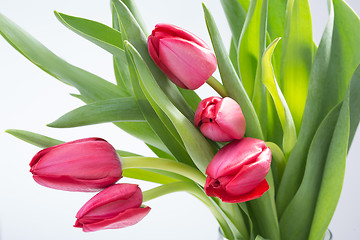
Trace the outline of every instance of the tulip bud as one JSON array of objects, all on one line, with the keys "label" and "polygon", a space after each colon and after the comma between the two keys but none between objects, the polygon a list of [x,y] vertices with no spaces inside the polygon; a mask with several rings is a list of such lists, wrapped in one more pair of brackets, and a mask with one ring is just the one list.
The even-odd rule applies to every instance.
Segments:
[{"label": "tulip bud", "polygon": [[33,158],[30,164],[30,171],[33,175],[34,180],[41,185],[51,188],[62,190],[87,192],[94,191],[98,191],[107,187],[118,181],[122,176],[122,171],[120,159],[115,149],[105,140],[98,138],[87,138],[54,146],[43,150],[37,153]]},{"label": "tulip bud", "polygon": [[77,219],[74,227],[82,228],[84,232],[91,232],[106,229],[115,229],[127,227],[136,224],[146,216],[150,210],[150,207],[141,207],[143,196],[142,198],[142,193],[138,185],[132,184],[115,184],[105,189],[97,194],[87,202],[85,204],[79,211],[76,216]]},{"label": "tulip bud", "polygon": [[176,26],[168,24],[157,24],[148,39],[148,47],[149,53],[152,59],[171,81],[181,88],[194,90],[198,88],[206,82],[209,77],[213,74],[216,69],[217,65],[216,59],[214,54],[206,44],[206,43],[193,34]]},{"label": "tulip bud", "polygon": [[208,196],[219,197],[223,202],[236,203],[252,200],[260,197],[270,188],[265,178],[270,168],[271,160],[271,151],[262,140],[250,138],[242,138],[244,139],[234,141],[228,144],[219,150],[208,166],[206,170],[207,177],[205,185],[205,191]]},{"label": "tulip bud", "polygon": [[196,111],[195,116],[194,122],[196,127],[200,127],[200,131],[207,137],[214,141],[225,142],[237,139],[241,139],[244,135],[246,127],[245,119],[241,109],[237,102],[232,99],[228,97],[223,98],[217,97],[210,97],[201,101],[198,106]]}]

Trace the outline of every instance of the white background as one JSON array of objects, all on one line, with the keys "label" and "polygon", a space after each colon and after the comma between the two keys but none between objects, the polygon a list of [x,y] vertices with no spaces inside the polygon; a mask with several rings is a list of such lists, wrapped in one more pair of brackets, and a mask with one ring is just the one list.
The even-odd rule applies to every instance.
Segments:
[{"label": "white background", "polygon": [[[3,132],[7,129],[12,128],[28,130],[66,141],[93,136],[105,138],[117,148],[146,155],[153,155],[143,143],[110,124],[106,124],[70,129],[54,129],[44,126],[67,112],[83,104],[68,94],[77,92],[76,90],[59,82],[35,66],[12,48],[5,40],[0,37],[0,177],[0,240],[20,240],[35,239],[39,240],[120,239],[217,239],[217,224],[210,212],[196,199],[184,193],[173,194],[148,202],[153,209],[146,218],[135,226],[120,230],[110,230],[91,233],[86,233],[72,227],[76,213],[85,202],[92,197],[94,193],[77,193],[58,191],[39,186],[32,179],[28,165],[32,157],[39,149]],[[110,25],[111,21],[110,5],[109,1],[82,0],[56,0],[51,1],[43,0],[24,1],[0,0],[0,11],[22,27],[55,53],[69,62],[113,82],[112,60],[110,54],[78,36],[59,23],[53,14],[53,10],[98,21]],[[358,131],[349,154],[345,180],[342,196],[330,227],[336,240],[347,239],[356,239],[360,237],[359,179],[360,163],[359,159],[360,135]],[[165,1],[157,0],[138,0],[137,3],[149,30],[158,22],[173,23],[189,30],[202,38],[210,45],[204,20],[200,0]],[[326,0],[310,0],[313,15],[313,26],[314,38],[318,43],[328,17],[327,13]],[[214,15],[225,42],[228,46],[230,33],[219,1],[205,0],[208,7]],[[125,178],[125,182],[138,182],[144,191],[155,185]],[[348,0],[349,5],[360,14],[360,3],[356,0]],[[202,87],[198,92],[203,98],[212,94],[207,87]]]}]

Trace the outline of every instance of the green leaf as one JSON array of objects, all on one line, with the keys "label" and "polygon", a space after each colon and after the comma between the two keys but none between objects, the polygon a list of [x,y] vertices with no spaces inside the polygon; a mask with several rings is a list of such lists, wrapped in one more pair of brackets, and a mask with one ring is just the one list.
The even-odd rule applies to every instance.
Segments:
[{"label": "green leaf", "polygon": [[5,131],[17,138],[36,146],[42,148],[46,148],[50,147],[64,143],[64,142],[59,140],[42,135],[23,130],[11,129]]},{"label": "green leaf", "polygon": [[112,83],[106,81],[99,77],[72,65],[66,62],[57,56],[19,27],[4,16],[0,14],[0,34],[18,51],[33,63],[46,72],[65,83],[69,84],[78,89],[84,99],[89,102],[98,100],[102,100],[127,96],[129,94],[122,91]]},{"label": "green leaf", "polygon": [[[120,32],[103,24],[90,20],[71,16],[60,13],[55,11],[55,15],[61,23],[74,32],[95,44],[114,55],[114,59],[116,68],[117,80],[118,84],[125,92],[131,92],[129,76],[127,69],[126,60],[125,54],[123,50],[123,39]],[[117,79],[122,79],[120,81]]]},{"label": "green leaf", "polygon": [[[7,129],[9,130],[4,131],[12,135],[17,138],[36,146],[42,148],[47,148],[64,143],[66,142],[62,141],[42,135],[35,133],[23,130],[11,129]],[[120,150],[116,150],[120,157],[131,157],[142,156],[137,154],[125,151]]]},{"label": "green leaf", "polygon": [[308,0],[288,0],[287,9],[282,50],[281,63],[281,72],[280,74],[279,85],[282,90],[294,120],[295,125],[298,133],[300,127],[307,95],[309,78],[312,65],[313,55],[313,45],[312,30],[311,15]]},{"label": "green leaf", "polygon": [[136,66],[139,76],[140,85],[142,90],[154,108],[155,103],[167,116],[174,125],[184,144],[187,151],[198,169],[204,173],[208,164],[214,156],[214,150],[201,133],[195,127],[169,100],[167,96],[159,87],[156,82],[151,76],[151,74],[144,61],[134,47],[133,47],[127,42],[126,44]]},{"label": "green leaf", "polygon": [[314,240],[319,238],[319,236],[323,236],[332,218],[339,200],[344,179],[347,152],[352,139],[350,135],[355,132],[356,128],[351,129],[351,126],[358,125],[360,116],[359,115],[360,106],[358,102],[353,102],[354,100],[359,98],[360,84],[360,68],[358,67],[352,78],[348,88],[347,94],[342,105],[339,118],[336,126],[329,150],[324,171],[314,216],[311,228],[309,240]]},{"label": "green leaf", "polygon": [[292,117],[286,102],[276,81],[271,63],[271,57],[277,43],[280,39],[278,38],[271,44],[269,46],[266,50],[262,59],[262,80],[272,97],[284,132],[283,139],[283,147],[285,156],[289,154],[292,150],[296,142],[296,131]]},{"label": "green leaf", "polygon": [[320,125],[311,143],[307,159],[307,163],[303,179],[298,191],[282,215],[280,221],[281,233],[282,239],[306,240],[308,237],[318,195],[320,188],[323,172],[331,141],[335,139],[334,131],[338,120],[341,107],[340,103],[328,114]]},{"label": "green leaf", "polygon": [[[285,20],[287,0],[270,0],[269,2],[268,11],[267,28],[270,39],[270,42],[274,41],[277,38],[282,37],[284,36],[284,32]],[[275,75],[279,80],[280,74],[280,67],[282,47],[283,42],[279,42],[276,49],[274,50],[273,57],[273,64]]]},{"label": "green leaf", "polygon": [[249,201],[248,204],[250,212],[252,219],[258,227],[258,233],[262,236],[266,238],[273,239],[280,239],[280,232],[279,228],[277,215],[276,211],[275,200],[271,195],[270,190],[266,191],[262,197]]},{"label": "green leaf", "polygon": [[170,154],[149,144],[146,144],[152,152],[156,154],[159,158],[163,158],[172,160],[176,160],[173,155]]},{"label": "green leaf", "polygon": [[259,235],[257,235],[255,239],[256,240],[268,240]]},{"label": "green leaf", "polygon": [[359,95],[360,89],[360,65],[359,65],[356,70],[352,78],[350,85],[350,128],[349,143],[348,145],[350,149],[350,147],[360,120],[360,93]]},{"label": "green leaf", "polygon": [[259,34],[259,39],[253,39],[254,41],[258,40],[259,50],[258,54],[259,54],[254,82],[254,89],[252,97],[252,102],[259,119],[265,139],[267,138],[267,127],[268,117],[267,110],[268,112],[267,105],[267,93],[266,88],[262,81],[262,68],[261,59],[263,54],[266,47],[266,33],[267,23],[268,4],[268,0],[263,0],[260,11],[261,15],[258,15],[259,19],[257,19],[257,24],[249,26],[254,27]]},{"label": "green leaf", "polygon": [[124,3],[134,17],[136,21],[143,31],[145,35],[146,33],[146,27],[140,13],[139,12],[135,3],[135,0],[121,0],[122,3]]},{"label": "green leaf", "polygon": [[187,103],[191,108],[191,109],[195,112],[197,108],[199,103],[200,103],[201,99],[196,93],[195,91],[191,90],[185,89],[178,87],[178,89],[180,92],[182,96],[183,96]]},{"label": "green leaf", "polygon": [[122,38],[121,33],[118,31],[101,23],[94,21],[82,18],[72,16],[61,13],[54,11],[54,13],[58,20],[68,28],[86,39],[100,46],[110,52],[118,51],[118,49],[123,49]]},{"label": "green leaf", "polygon": [[239,0],[221,0],[221,4],[226,16],[230,29],[232,33],[232,38],[235,44],[236,49],[237,48],[239,43],[240,37],[241,32],[245,21],[246,15],[246,11],[243,7],[238,1]]},{"label": "green leaf", "polygon": [[319,125],[328,112],[337,104],[343,100],[345,95],[344,89],[347,88],[352,75],[360,62],[360,32],[352,29],[360,29],[360,20],[348,5],[340,0],[334,0],[329,21],[315,56],[310,77],[308,94],[301,128],[297,143],[293,150],[284,173],[283,179],[280,184],[277,199],[277,204],[280,215],[295,194],[301,183],[306,163],[306,156],[308,152],[311,141]]},{"label": "green leaf", "polygon": [[238,62],[238,55],[237,57],[238,51],[236,47],[235,42],[233,38],[231,38],[230,48],[229,53],[229,57],[233,67],[236,71],[237,75],[240,76],[239,70],[237,66],[238,66],[237,60]]},{"label": "green leaf", "polygon": [[133,16],[130,11],[123,3],[118,0],[111,0],[112,4],[116,12],[118,18],[120,22],[120,26],[122,34],[124,40],[128,40],[139,52],[141,56],[150,70],[157,83],[164,93],[168,96],[171,101],[189,120],[193,121],[194,116],[194,112],[188,104],[180,93],[175,84],[168,80],[164,74],[156,65],[151,58],[148,52],[147,42],[147,38]]},{"label": "green leaf", "polygon": [[242,82],[245,89],[250,99],[254,99],[254,90],[255,80],[257,72],[257,66],[262,55],[265,45],[266,23],[267,10],[268,2],[261,0],[254,0],[250,2],[249,10],[241,33],[239,46],[238,53],[238,65],[240,72]]},{"label": "green leaf", "polygon": [[145,121],[145,120],[139,107],[136,102],[136,99],[132,97],[125,98],[120,98],[101,101],[88,104],[71,111],[48,125],[48,126],[58,128],[66,128],[82,126],[108,122],[129,121]]},{"label": "green leaf", "polygon": [[204,4],[203,5],[204,13],[207,26],[215,52],[217,58],[220,74],[223,81],[225,87],[230,97],[237,101],[241,107],[245,117],[247,126],[246,131],[246,136],[260,139],[264,139],[261,127],[257,115],[253,106],[231,62],[228,56],[225,48],[222,42],[220,34],[217,28],[213,18],[208,10]]},{"label": "green leaf", "polygon": [[245,11],[249,11],[248,10],[250,4],[250,0],[237,0],[241,5],[244,9]]},{"label": "green leaf", "polygon": [[[178,161],[186,163],[189,165],[194,165],[189,155],[186,150],[184,145],[178,133],[173,124],[162,110],[155,104],[150,104],[145,94],[144,90],[142,90],[139,82],[141,77],[133,59],[129,52],[128,63],[131,79],[133,85],[134,93],[137,99],[140,108],[145,118],[165,145],[169,151],[162,151],[172,154]],[[151,73],[147,72],[148,76],[149,79],[151,77]]]}]

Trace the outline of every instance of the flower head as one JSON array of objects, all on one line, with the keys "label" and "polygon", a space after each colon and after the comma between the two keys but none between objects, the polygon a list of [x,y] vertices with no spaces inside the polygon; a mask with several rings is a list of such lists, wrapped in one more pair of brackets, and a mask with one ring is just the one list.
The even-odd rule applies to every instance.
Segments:
[{"label": "flower head", "polygon": [[142,193],[138,185],[132,184],[115,184],[98,193],[85,204],[79,211],[76,216],[77,219],[74,227],[82,228],[84,232],[89,232],[107,229],[115,229],[127,227],[136,224],[146,216],[150,212],[150,207],[141,207],[142,201]]},{"label": "flower head", "polygon": [[270,188],[265,178],[270,168],[271,160],[271,151],[262,140],[250,138],[244,138],[241,140],[237,140],[230,143],[218,151],[218,152],[208,166],[206,170],[207,177],[205,185],[205,191],[207,195],[219,197],[222,201],[226,202],[235,203],[247,201],[260,197]]},{"label": "flower head", "polygon": [[37,153],[33,158],[30,164],[30,171],[33,175],[34,180],[41,185],[51,188],[70,191],[81,191],[85,192],[94,191],[98,191],[112,185],[122,177],[122,171],[120,159],[115,149],[106,141],[100,138],[86,138],[58,145],[44,149]]},{"label": "flower head", "polygon": [[149,53],[152,59],[171,81],[181,88],[195,90],[205,83],[207,79],[211,76],[216,69],[217,65],[216,59],[214,54],[210,49],[200,38],[189,32],[176,26],[169,24],[157,24],[148,39],[148,47]]}]

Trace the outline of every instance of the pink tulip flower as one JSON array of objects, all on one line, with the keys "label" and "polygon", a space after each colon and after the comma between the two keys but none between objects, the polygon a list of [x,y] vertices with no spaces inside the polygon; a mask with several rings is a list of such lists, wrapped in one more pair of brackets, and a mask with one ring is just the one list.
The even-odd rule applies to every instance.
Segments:
[{"label": "pink tulip flower", "polygon": [[217,97],[210,97],[201,101],[198,106],[196,111],[195,116],[194,122],[196,127],[200,127],[200,131],[204,134],[203,135],[212,140],[222,142],[226,142],[237,139],[241,139],[244,135],[246,127],[245,119],[241,109],[237,102],[232,99],[228,97],[223,98]]},{"label": "pink tulip flower", "polygon": [[76,216],[77,219],[74,227],[82,228],[84,232],[91,232],[106,229],[115,229],[127,227],[136,224],[146,216],[150,212],[150,207],[141,207],[142,201],[143,200],[142,193],[138,185],[132,184],[115,184],[98,193],[86,203],[79,211]]},{"label": "pink tulip flower", "polygon": [[228,144],[219,150],[208,166],[206,170],[207,177],[205,185],[205,191],[208,196],[216,197],[220,198],[223,202],[236,203],[252,200],[260,197],[270,188],[265,178],[270,168],[271,160],[271,151],[262,140],[250,138],[242,138],[244,139],[234,141]]},{"label": "pink tulip flower", "polygon": [[122,171],[120,159],[115,149],[105,140],[98,138],[87,138],[62,144],[41,150],[33,158],[30,164],[30,171],[33,175],[34,180],[41,185],[51,188],[62,190],[87,192],[94,191],[98,191],[107,187],[118,181],[122,176]]},{"label": "pink tulip flower", "polygon": [[207,45],[203,41],[193,34],[176,26],[169,24],[157,24],[148,39],[148,47],[149,53],[152,59],[171,81],[181,88],[194,90],[198,88],[206,82],[209,77],[213,74],[217,67],[216,59],[214,54]]}]

